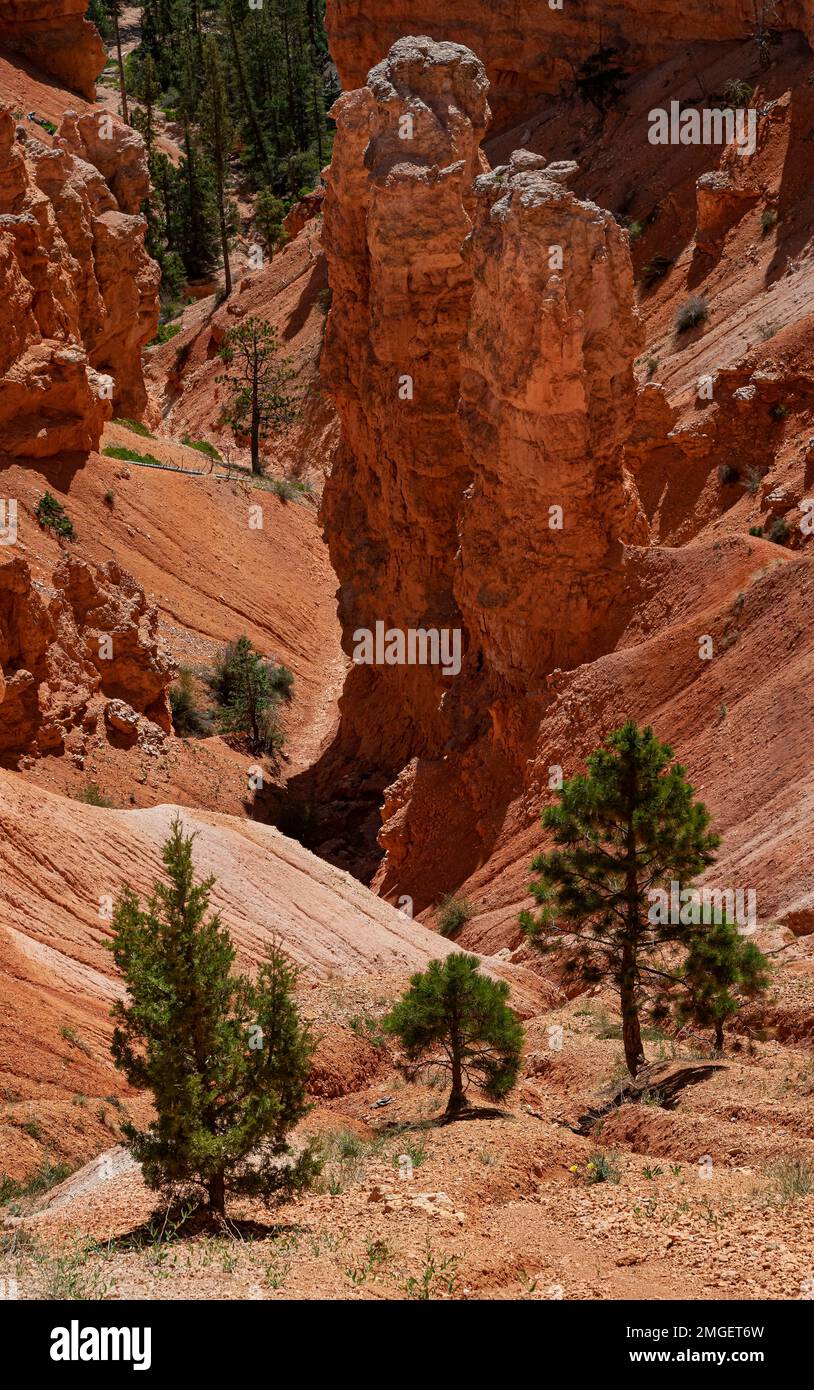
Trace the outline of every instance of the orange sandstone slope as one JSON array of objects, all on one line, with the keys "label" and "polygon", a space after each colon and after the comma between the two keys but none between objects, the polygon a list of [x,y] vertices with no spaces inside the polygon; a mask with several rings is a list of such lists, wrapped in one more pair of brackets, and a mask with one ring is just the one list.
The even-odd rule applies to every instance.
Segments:
[{"label": "orange sandstone slope", "polygon": [[259,316],[276,330],[281,352],[295,372],[294,388],[299,398],[298,418],[272,439],[264,442],[262,451],[268,474],[300,480],[319,492],[332,464],[338,428],[335,410],[319,379],[319,364],[329,293],[326,262],[322,247],[318,198],[298,204],[292,212],[305,219],[299,229],[293,221],[291,240],[258,268],[253,268],[252,254],[260,250],[249,219],[236,243],[232,258],[236,279],[230,300],[218,306],[214,296],[207,296],[185,310],[180,321],[183,329],[166,343],[149,349],[145,356],[145,373],[151,394],[161,411],[160,433],[173,439],[204,438],[214,443],[233,464],[249,467],[247,441],[237,441],[223,420],[224,388],[218,379],[224,371],[219,352],[227,332],[249,316]]},{"label": "orange sandstone slope", "polygon": [[[136,579],[158,611],[158,640],[177,665],[208,668],[227,642],[245,633],[263,654],[287,665],[294,674],[294,693],[283,714],[286,739],[283,769],[299,770],[313,761],[333,732],[337,694],[346,668],[339,645],[333,593],[335,581],[311,503],[284,502],[271,492],[253,489],[246,480],[205,476],[210,463],[199,451],[110,424],[104,441],[153,455],[163,467],[150,468],[91,453],[81,466],[54,461],[9,466],[3,473],[4,490],[18,502],[18,541],[12,552],[23,558],[45,598],[50,597],[51,574],[62,553],[56,540],[37,525],[33,510],[47,488],[64,506],[77,532],[69,554],[100,566],[113,560]],[[241,813],[247,794],[247,768],[253,760],[215,736],[201,740],[164,739],[160,757],[121,746],[98,731],[78,756],[23,759],[24,775],[40,784],[78,795],[93,780],[115,804],[151,804],[160,799]]]},{"label": "orange sandstone slope", "polygon": [[[86,1111],[87,1098],[120,1098],[128,1093],[110,1058],[110,1006],[122,989],[105,942],[110,939],[109,901],[127,881],[140,893],[147,892],[158,874],[161,848],[176,808],[164,805],[140,811],[122,812],[82,805],[30,786],[16,775],[0,771],[0,1080],[4,1101],[0,1130],[3,1169],[17,1175],[30,1170],[44,1150],[72,1159],[99,1151],[107,1138],[103,1122]],[[183,810],[184,828],[195,833],[196,870],[218,879],[212,898],[237,947],[240,966],[250,969],[262,959],[268,943],[276,936],[304,972],[304,1002],[319,983],[390,978],[399,981],[431,959],[456,948],[388,906],[347,874],[326,864],[273,829],[243,819]],[[538,1008],[541,995],[533,976],[494,965],[514,981],[517,1005],[527,1013]],[[355,1060],[353,1035],[347,1028],[340,1062],[352,1073]],[[337,1042],[327,1039],[327,1052],[337,1051]]]}]

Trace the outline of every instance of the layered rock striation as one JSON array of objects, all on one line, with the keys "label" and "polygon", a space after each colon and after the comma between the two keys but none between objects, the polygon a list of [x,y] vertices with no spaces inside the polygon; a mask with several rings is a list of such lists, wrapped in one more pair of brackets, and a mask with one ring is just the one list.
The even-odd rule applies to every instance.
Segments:
[{"label": "layered rock striation", "polygon": [[712,41],[743,41],[761,27],[804,32],[810,42],[814,36],[814,13],[809,0],[777,0],[777,4],[754,4],[752,0],[720,0],[712,7],[704,0],[606,0],[597,18],[596,7],[577,4],[572,0],[522,0],[512,4],[490,0],[380,0],[373,7],[365,0],[327,0],[327,24],[331,51],[345,88],[361,86],[369,69],[381,60],[400,34],[425,32],[440,40],[453,38],[472,48],[483,61],[491,86],[490,101],[498,128],[524,121],[536,98],[556,92],[572,82],[581,66],[602,48],[613,48],[612,62],[631,72],[654,66],[690,44]]}]

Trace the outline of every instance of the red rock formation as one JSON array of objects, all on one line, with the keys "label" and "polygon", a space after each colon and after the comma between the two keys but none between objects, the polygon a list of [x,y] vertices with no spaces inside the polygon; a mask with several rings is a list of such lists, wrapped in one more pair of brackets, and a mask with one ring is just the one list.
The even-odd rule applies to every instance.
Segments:
[{"label": "red rock formation", "polygon": [[[335,110],[338,128],[325,212],[325,240],[334,297],[322,363],[343,426],[339,455],[325,492],[323,518],[337,576],[345,647],[352,655],[360,629],[449,627],[462,633],[463,670],[452,680],[435,667],[363,666],[352,671],[343,693],[340,747],[350,788],[378,791],[388,769],[400,774],[386,793],[381,837],[393,876],[425,836],[438,834],[438,810],[452,775],[467,783],[466,750],[486,737],[507,778],[517,778],[528,750],[530,706],[517,703],[518,694],[541,696],[547,674],[608,651],[624,619],[624,544],[647,540],[647,526],[623,459],[634,411],[633,361],[641,344],[628,240],[611,215],[565,190],[577,167],[518,150],[507,167],[485,174],[479,144],[486,109],[484,69],[466,48],[405,38],[370,75],[367,87],[343,97]],[[413,382],[413,399],[398,400],[398,385],[407,375]],[[415,797],[428,821],[416,830]],[[399,136],[413,116],[412,141]]]},{"label": "red rock formation", "polygon": [[[0,753],[42,753],[61,749],[70,730],[93,730],[108,700],[123,701],[168,732],[171,726],[167,691],[174,669],[157,644],[157,611],[149,605],[135,580],[112,561],[98,569],[67,553],[53,571],[53,595],[47,603],[34,586],[24,558],[0,551]],[[81,747],[81,735],[71,743],[73,752]]]},{"label": "red rock formation", "polygon": [[[327,0],[327,22],[330,45],[344,88],[361,86],[370,67],[381,60],[400,34],[425,33],[436,39],[454,39],[469,46],[483,61],[491,84],[490,101],[498,129],[524,120],[536,98],[551,93],[572,81],[580,64],[602,45],[618,48],[618,62],[630,70],[654,66],[687,44],[712,40],[742,40],[754,29],[754,6],[746,0],[720,0],[713,6],[702,0],[607,0],[601,7],[601,28],[596,8],[562,0],[558,9],[547,0],[522,0],[516,4],[495,4],[493,0],[378,0],[374,7],[366,0]],[[814,32],[814,17],[808,0],[778,0],[776,27],[802,30],[810,40]]]},{"label": "red rock formation", "polygon": [[[343,96],[334,108],[337,131],[325,205],[325,240],[333,298],[323,357],[324,376],[343,423],[343,442],[324,496],[324,519],[334,565],[341,583],[339,602],[347,652],[354,653],[356,629],[461,626],[453,591],[457,510],[470,475],[456,419],[459,372],[458,347],[466,326],[472,284],[461,249],[471,224],[464,204],[483,162],[478,148],[488,120],[485,77],[479,60],[462,46],[411,38],[395,44],[386,62],[370,72],[367,87]],[[357,666],[346,692],[346,730],[367,746],[369,758],[392,763],[434,739],[440,727],[439,703],[446,687],[437,667]]]},{"label": "red rock formation", "polygon": [[37,67],[60,79],[70,88],[91,101],[95,99],[96,79],[105,65],[106,55],[104,46],[93,24],[86,22],[87,0],[0,0],[0,45],[21,54]]},{"label": "red rock formation", "polygon": [[624,582],[621,565],[622,543],[646,540],[647,528],[624,463],[624,444],[631,430],[635,397],[632,366],[643,336],[634,308],[633,278],[627,238],[609,213],[576,198],[562,186],[572,170],[519,150],[509,165],[477,180],[477,213],[468,251],[474,286],[467,337],[463,348],[460,420],[474,479],[461,506],[459,567],[456,591],[472,644],[481,647],[487,668],[516,691],[535,686],[553,666],[574,666],[607,645],[607,620],[616,611]]},{"label": "red rock formation", "polygon": [[101,173],[114,195],[121,211],[128,214],[138,214],[149,193],[149,173],[144,142],[138,132],[108,111],[89,111],[81,116],[69,109],[64,115],[55,143],[61,148],[91,164]]},{"label": "red rock formation", "polygon": [[[55,148],[17,134],[10,109],[0,107],[0,258],[11,308],[10,327],[0,343],[0,451],[19,457],[46,457],[69,450],[85,451],[95,447],[114,403],[119,413],[138,418],[147,402],[139,353],[156,329],[159,269],[144,251],[144,218],[121,210],[107,182],[93,165],[69,152],[81,133],[89,144],[88,126],[70,114]],[[139,191],[144,156],[135,157],[133,133],[112,120],[109,159],[115,164],[122,153],[118,183],[126,206],[132,207]]]}]

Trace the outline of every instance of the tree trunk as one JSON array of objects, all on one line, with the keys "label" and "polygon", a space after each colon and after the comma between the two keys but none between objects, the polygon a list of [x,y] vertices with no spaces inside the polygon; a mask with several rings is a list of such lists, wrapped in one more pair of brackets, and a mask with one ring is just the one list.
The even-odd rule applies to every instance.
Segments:
[{"label": "tree trunk", "polygon": [[115,15],[115,28],[120,86],[121,104],[123,120],[129,124],[129,115],[127,103],[124,66],[121,45],[119,20],[118,15]]},{"label": "tree trunk", "polygon": [[724,1050],[724,1025],[723,1020],[717,1020],[715,1026],[715,1040],[714,1051],[716,1055],[721,1055]]},{"label": "tree trunk", "polygon": [[466,1100],[463,1082],[463,1074],[460,1051],[453,1027],[451,1037],[452,1065],[452,1086],[446,1110],[446,1115],[456,1115],[466,1108]]},{"label": "tree trunk", "polygon": [[251,425],[251,472],[258,475],[262,473],[260,461],[260,419],[259,392],[256,367],[253,385]]},{"label": "tree trunk", "polygon": [[216,176],[219,218],[222,256],[224,267],[224,299],[228,299],[232,291],[232,278],[229,257],[229,247],[225,208],[225,198],[221,165],[221,155],[219,150],[217,158],[217,172]]},{"label": "tree trunk", "polygon": [[208,1198],[210,1211],[218,1216],[225,1217],[225,1184],[223,1170],[210,1178],[208,1185]]},{"label": "tree trunk", "polygon": [[635,963],[632,947],[625,946],[623,960],[623,971],[620,988],[620,997],[622,1017],[623,1042],[626,1062],[630,1074],[635,1080],[638,1070],[645,1061],[642,1043],[639,1017],[635,989]]}]

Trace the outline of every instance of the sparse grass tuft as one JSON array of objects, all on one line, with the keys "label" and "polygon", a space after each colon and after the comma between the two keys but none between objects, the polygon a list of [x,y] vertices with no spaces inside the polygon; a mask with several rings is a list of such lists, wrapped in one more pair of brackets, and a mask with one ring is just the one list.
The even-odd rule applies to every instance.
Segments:
[{"label": "sparse grass tuft", "polygon": [[785,1157],[778,1161],[769,1171],[773,1194],[779,1202],[786,1204],[814,1193],[814,1160],[798,1155]]}]

